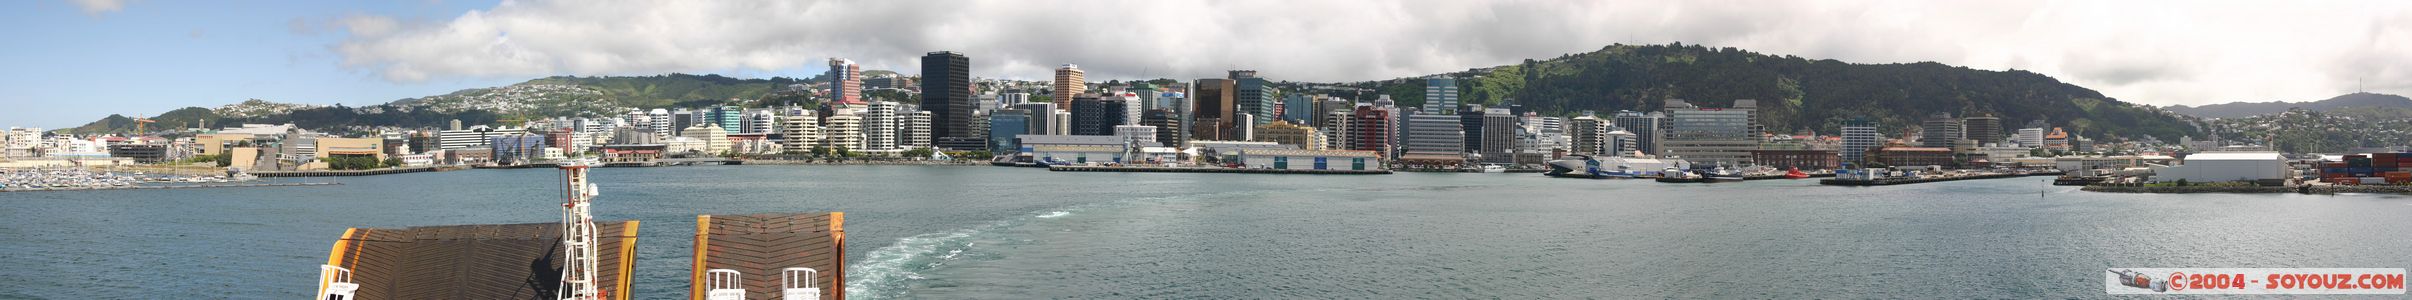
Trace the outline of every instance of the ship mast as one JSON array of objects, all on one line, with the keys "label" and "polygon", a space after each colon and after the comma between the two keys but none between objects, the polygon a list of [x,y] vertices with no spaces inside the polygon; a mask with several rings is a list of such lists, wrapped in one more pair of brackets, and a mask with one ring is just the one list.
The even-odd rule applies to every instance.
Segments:
[{"label": "ship mast", "polygon": [[589,165],[583,164],[564,164],[559,168],[565,172],[566,188],[566,197],[562,213],[564,261],[559,298],[582,300],[602,299],[595,281],[595,272],[599,267],[595,245],[597,239],[590,209],[590,200],[599,194],[596,187],[588,182],[587,173]]}]

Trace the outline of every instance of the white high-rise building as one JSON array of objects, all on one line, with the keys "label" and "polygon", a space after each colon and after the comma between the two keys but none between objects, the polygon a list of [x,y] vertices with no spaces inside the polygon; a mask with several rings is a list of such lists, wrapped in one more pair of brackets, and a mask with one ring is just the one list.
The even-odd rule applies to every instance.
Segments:
[{"label": "white high-rise building", "polygon": [[786,112],[790,114],[780,118],[782,124],[780,132],[783,138],[780,143],[783,152],[794,153],[807,153],[815,146],[820,146],[822,129],[815,111],[804,109],[792,109]]},{"label": "white high-rise building", "polygon": [[867,106],[862,118],[863,151],[890,151],[899,150],[899,132],[905,116],[899,114],[901,107],[899,103],[890,101],[873,101]]},{"label": "white high-rise building", "polygon": [[749,133],[773,133],[778,131],[779,125],[778,116],[771,110],[763,109],[761,110],[753,110],[746,112],[744,127],[740,132]]},{"label": "white high-rise building", "polygon": [[864,121],[862,117],[845,111],[841,111],[827,118],[823,127],[824,131],[821,140],[823,145],[835,149],[845,149],[851,151],[860,151],[866,148],[863,130]]},{"label": "white high-rise building", "polygon": [[1140,117],[1143,112],[1141,103],[1141,99],[1136,92],[1124,92],[1107,95],[1103,98],[1109,101],[1113,101],[1117,100],[1121,101],[1124,112],[1123,122],[1118,125],[1139,125]]},{"label": "white high-rise building", "polygon": [[2020,147],[2031,148],[2038,148],[2044,146],[2046,132],[2045,128],[2023,128],[2018,131],[2016,141]]},{"label": "white high-rise building", "polygon": [[648,114],[651,122],[648,128],[658,137],[666,137],[673,136],[673,133],[680,128],[676,128],[673,124],[673,119],[669,110],[663,109],[653,109]]},{"label": "white high-rise building", "polygon": [[933,112],[917,110],[912,112],[905,122],[903,133],[899,147],[908,149],[919,148],[931,148],[932,138],[931,131]]}]

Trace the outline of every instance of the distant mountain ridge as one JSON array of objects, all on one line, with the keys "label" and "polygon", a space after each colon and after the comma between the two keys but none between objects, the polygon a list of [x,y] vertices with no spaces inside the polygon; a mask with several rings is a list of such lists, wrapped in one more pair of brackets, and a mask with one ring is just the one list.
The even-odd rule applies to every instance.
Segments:
[{"label": "distant mountain ridge", "polygon": [[2357,92],[2316,101],[2298,102],[2275,101],[2271,102],[2236,102],[2189,107],[2183,104],[2164,108],[2170,111],[2203,118],[2238,118],[2274,114],[2284,112],[2291,108],[2301,108],[2313,111],[2328,111],[2348,107],[2379,107],[2412,108],[2412,98],[2395,95]]},{"label": "distant mountain ridge", "polygon": [[1788,133],[1806,130],[1829,134],[1838,133],[1840,124],[1856,117],[1880,122],[1880,132],[1898,134],[1921,123],[1933,112],[1951,113],[1955,118],[1987,113],[2000,118],[2005,128],[2039,120],[2092,137],[2152,137],[2164,141],[2203,134],[2194,120],[2152,107],[2123,102],[2086,88],[2023,70],[1991,71],[1928,62],[1910,63],[1864,64],[1757,53],[1729,47],[1719,48],[1679,44],[1661,45],[1612,45],[1596,51],[1494,67],[1392,80],[1338,84],[1390,96],[1404,107],[1422,104],[1423,77],[1442,76],[1459,78],[1462,102],[1488,105],[1515,104],[1544,115],[1569,115],[1582,110],[1607,115],[1619,110],[1658,111],[1666,99],[1682,99],[1706,107],[1727,107],[1736,99],[1757,99],[1760,123],[1770,132]]}]

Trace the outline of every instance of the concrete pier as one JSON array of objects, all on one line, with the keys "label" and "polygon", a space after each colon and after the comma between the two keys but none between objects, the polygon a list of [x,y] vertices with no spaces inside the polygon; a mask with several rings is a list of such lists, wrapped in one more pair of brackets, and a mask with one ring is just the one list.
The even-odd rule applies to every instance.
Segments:
[{"label": "concrete pier", "polygon": [[1390,170],[1304,170],[1270,169],[1227,168],[1205,167],[1118,167],[1096,166],[1051,166],[1048,170],[1063,172],[1149,172],[1172,173],[1227,173],[1250,174],[1315,174],[1338,175],[1359,175],[1392,174]]}]

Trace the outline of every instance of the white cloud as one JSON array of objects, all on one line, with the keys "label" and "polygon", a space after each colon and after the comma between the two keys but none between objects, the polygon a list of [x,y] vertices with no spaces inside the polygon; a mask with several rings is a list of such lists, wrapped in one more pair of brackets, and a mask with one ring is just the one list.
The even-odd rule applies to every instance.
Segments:
[{"label": "white cloud", "polygon": [[360,16],[338,20],[352,35],[335,47],[345,66],[370,70],[397,82],[459,77],[520,77],[562,75],[619,75],[812,68],[828,57],[850,57],[872,68],[916,73],[919,54],[947,49],[971,56],[976,77],[1045,78],[1056,64],[1079,63],[1095,78],[1217,77],[1227,69],[1254,69],[1273,79],[1312,81],[1371,80],[1460,70],[1594,50],[1609,44],[1680,42],[1864,63],[1933,61],[1994,70],[2017,68],[2050,75],[2129,101],[2157,104],[2196,104],[2244,100],[2317,99],[2353,90],[2355,78],[2366,78],[2372,91],[2412,94],[2412,15],[2412,6],[2389,1],[2284,3],[2055,1],[2039,2],[1831,1],[1236,1],[835,1],[791,2],[633,0],[601,1],[523,0],[432,22],[398,22],[388,17]]},{"label": "white cloud", "polygon": [[77,6],[89,15],[99,15],[104,13],[115,12],[123,10],[126,4],[124,0],[70,0],[69,2]]}]

